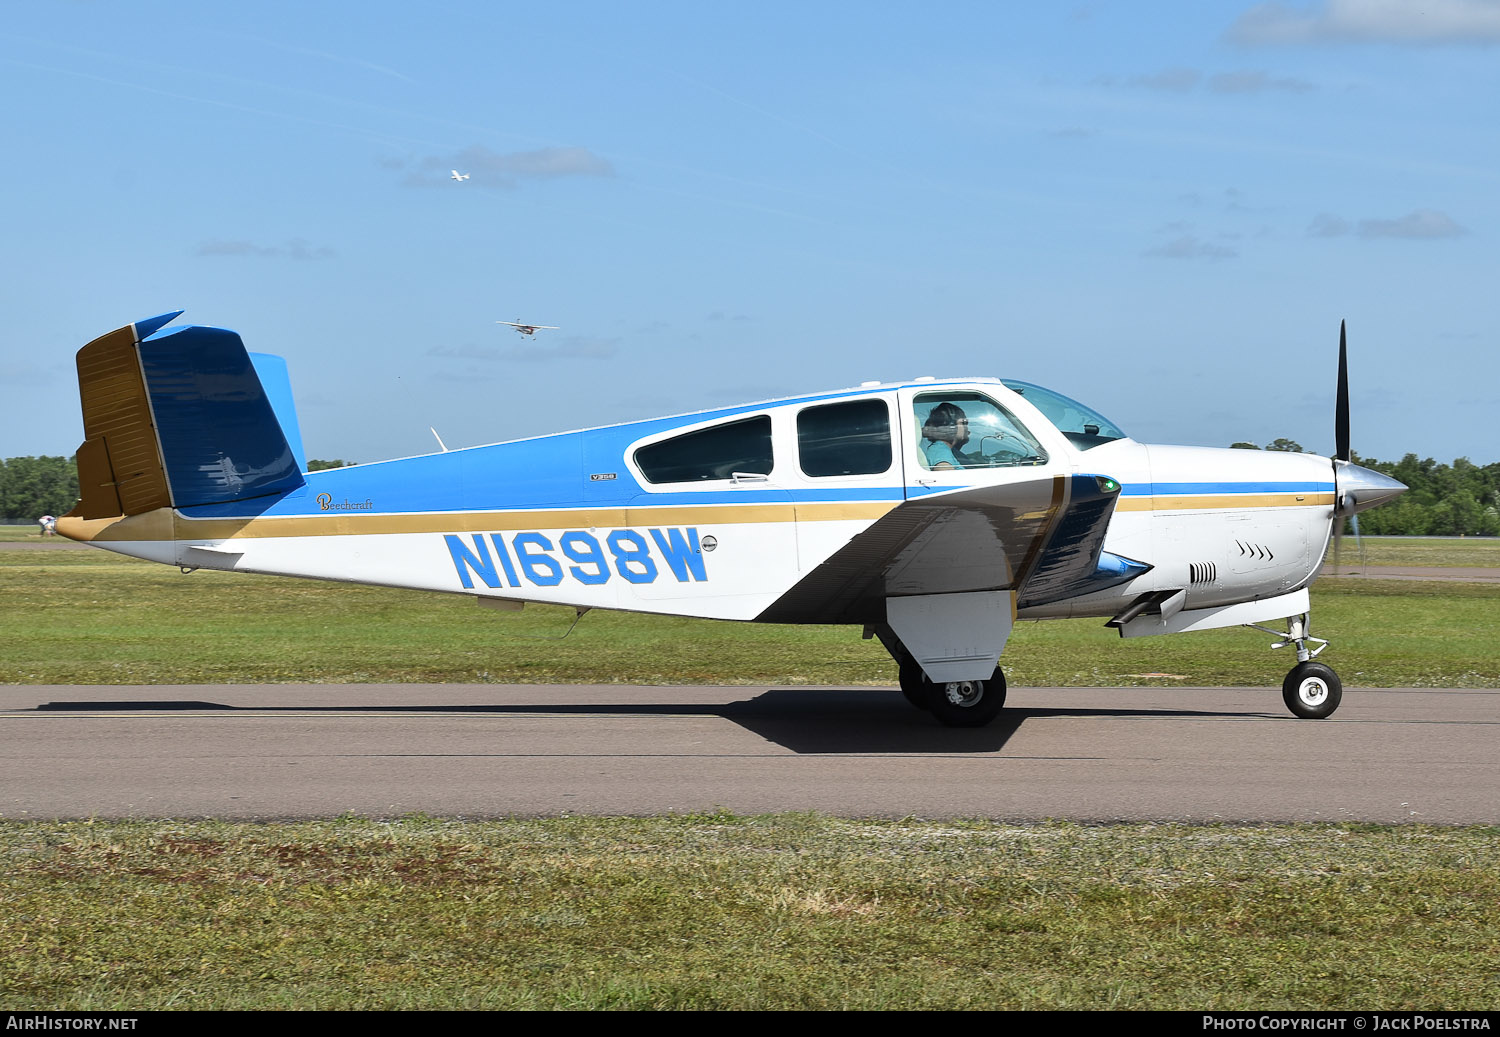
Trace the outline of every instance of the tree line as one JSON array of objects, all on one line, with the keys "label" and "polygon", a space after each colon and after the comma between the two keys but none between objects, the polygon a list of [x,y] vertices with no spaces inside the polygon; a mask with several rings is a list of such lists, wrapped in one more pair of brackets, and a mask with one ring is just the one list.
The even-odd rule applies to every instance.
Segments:
[{"label": "tree line", "polygon": [[[1500,536],[1500,462],[1480,466],[1463,457],[1447,465],[1431,458],[1419,459],[1415,453],[1408,453],[1399,461],[1384,461],[1351,453],[1352,462],[1390,476],[1409,486],[1408,491],[1390,503],[1359,514],[1361,535]],[[1277,439],[1265,450],[1303,452],[1301,445],[1287,439]],[[1234,448],[1261,449],[1252,443],[1234,443]]]},{"label": "tree line", "polygon": [[[1409,453],[1396,463],[1353,455],[1354,462],[1396,478],[1411,488],[1394,502],[1360,514],[1361,534],[1500,536],[1500,462],[1479,466],[1462,457],[1447,465]],[[0,516],[13,522],[31,523],[44,514],[60,516],[72,509],[79,495],[76,465],[74,457],[44,456],[0,459]],[[1300,445],[1288,439],[1278,439],[1264,448],[1269,450],[1303,452]],[[309,471],[351,465],[347,460],[309,460]],[[1237,449],[1263,449],[1252,443],[1234,443]]]},{"label": "tree line", "polygon": [[[43,515],[62,516],[73,508],[80,496],[75,457],[45,456],[36,457],[17,457],[0,459],[0,518],[13,523],[32,524]],[[308,462],[310,471],[347,466],[353,462],[315,459]]]}]

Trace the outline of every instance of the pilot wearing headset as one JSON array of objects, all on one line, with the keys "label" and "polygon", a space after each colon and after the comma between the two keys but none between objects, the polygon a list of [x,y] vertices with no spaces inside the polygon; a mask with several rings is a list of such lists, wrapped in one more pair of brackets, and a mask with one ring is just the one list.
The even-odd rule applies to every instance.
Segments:
[{"label": "pilot wearing headset", "polygon": [[967,459],[960,450],[970,439],[969,422],[963,410],[951,402],[943,402],[933,408],[922,427],[923,451],[927,466],[931,469],[942,470],[966,467]]}]

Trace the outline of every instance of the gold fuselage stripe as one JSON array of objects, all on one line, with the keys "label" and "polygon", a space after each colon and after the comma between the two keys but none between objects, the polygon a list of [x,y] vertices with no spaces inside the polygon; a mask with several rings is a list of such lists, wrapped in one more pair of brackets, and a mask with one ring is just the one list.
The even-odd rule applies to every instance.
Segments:
[{"label": "gold fuselage stripe", "polygon": [[1167,496],[1144,496],[1122,497],[1116,505],[1116,510],[1127,512],[1193,510],[1227,510],[1248,508],[1332,506],[1336,496],[1331,492],[1309,492],[1303,493],[1231,494]]},{"label": "gold fuselage stripe", "polygon": [[902,502],[898,501],[661,507],[633,507],[401,514],[335,514],[302,516],[196,519],[176,514],[169,530],[160,519],[146,524],[133,516],[76,538],[109,541],[178,540],[192,541],[254,538],[436,533],[465,533],[520,530],[643,526],[776,523],[796,519],[816,521],[877,520]]},{"label": "gold fuselage stripe", "polygon": [[[126,518],[82,522],[72,518],[58,531],[78,540],[119,541],[199,541],[285,537],[441,533],[467,533],[520,530],[646,526],[775,523],[797,521],[875,521],[900,505],[901,501],[632,507],[391,514],[334,513],[314,515],[201,519],[188,517],[165,508]],[[1117,502],[1117,511],[1237,510],[1243,508],[1333,506],[1333,493],[1125,497]],[[1058,504],[1055,487],[1052,508],[1055,521]]]}]

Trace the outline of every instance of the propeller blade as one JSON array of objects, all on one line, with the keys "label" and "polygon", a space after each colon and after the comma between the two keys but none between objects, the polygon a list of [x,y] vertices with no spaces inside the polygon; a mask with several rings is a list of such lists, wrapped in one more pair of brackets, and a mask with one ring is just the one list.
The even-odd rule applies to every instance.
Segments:
[{"label": "propeller blade", "polygon": [[1336,450],[1335,457],[1340,460],[1348,461],[1350,457],[1350,427],[1346,337],[1345,323],[1341,320],[1335,423]]}]

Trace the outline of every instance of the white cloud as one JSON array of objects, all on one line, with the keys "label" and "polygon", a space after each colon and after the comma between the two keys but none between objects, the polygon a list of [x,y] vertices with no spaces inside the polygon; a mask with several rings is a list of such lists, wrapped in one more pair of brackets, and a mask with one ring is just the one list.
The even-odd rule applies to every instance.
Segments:
[{"label": "white cloud", "polygon": [[198,246],[194,254],[200,256],[245,256],[261,258],[287,258],[299,260],[324,259],[335,257],[336,253],[330,248],[323,246],[313,246],[301,239],[292,239],[282,246],[266,246],[243,240],[209,239]]},{"label": "white cloud", "polygon": [[[1274,76],[1265,71],[1251,69],[1208,74],[1196,69],[1184,67],[1171,67],[1151,74],[1133,77],[1125,82],[1132,87],[1179,93],[1186,93],[1202,88],[1221,94],[1243,94],[1276,91],[1303,93],[1317,89],[1310,81],[1295,78]],[[1108,86],[1114,83],[1110,80],[1101,80]]]},{"label": "white cloud", "polygon": [[1184,234],[1147,251],[1145,255],[1150,257],[1174,259],[1199,259],[1218,260],[1238,257],[1238,253],[1235,249],[1205,241],[1193,234]]},{"label": "white cloud", "polygon": [[1173,67],[1149,75],[1133,77],[1130,81],[1131,85],[1174,92],[1187,92],[1197,86],[1202,77],[1202,73],[1195,69],[1183,67]]},{"label": "white cloud", "polygon": [[1372,42],[1407,44],[1500,44],[1500,0],[1346,0],[1326,0],[1310,7],[1292,8],[1278,2],[1261,3],[1249,9],[1237,19],[1226,34],[1231,41],[1253,45],[1289,45],[1325,42],[1357,43]]},{"label": "white cloud", "polygon": [[1435,239],[1460,236],[1468,232],[1443,212],[1427,209],[1419,209],[1398,218],[1365,218],[1356,224],[1336,215],[1321,213],[1313,219],[1308,229],[1308,235],[1318,237],[1341,237],[1352,233],[1363,238]]},{"label": "white cloud", "polygon": [[1305,80],[1287,77],[1274,77],[1261,70],[1242,70],[1242,71],[1214,74],[1208,81],[1208,89],[1218,93],[1256,93],[1266,91],[1278,91],[1304,93],[1315,89],[1313,84]]},{"label": "white cloud", "polygon": [[1394,219],[1366,219],[1360,221],[1358,234],[1362,237],[1388,237],[1422,239],[1453,237],[1464,234],[1465,230],[1444,213],[1433,210],[1422,209]]},{"label": "white cloud", "polygon": [[1352,227],[1348,221],[1340,217],[1325,213],[1320,213],[1309,225],[1308,232],[1310,236],[1321,237],[1338,237],[1350,233]]},{"label": "white cloud", "polygon": [[553,147],[523,152],[499,153],[479,144],[451,154],[427,156],[413,163],[390,159],[380,162],[386,168],[409,171],[403,181],[406,186],[435,186],[450,180],[450,171],[455,170],[468,175],[470,179],[462,185],[491,189],[514,189],[522,179],[546,179],[573,176],[613,176],[614,170],[610,162],[584,147]]}]

